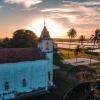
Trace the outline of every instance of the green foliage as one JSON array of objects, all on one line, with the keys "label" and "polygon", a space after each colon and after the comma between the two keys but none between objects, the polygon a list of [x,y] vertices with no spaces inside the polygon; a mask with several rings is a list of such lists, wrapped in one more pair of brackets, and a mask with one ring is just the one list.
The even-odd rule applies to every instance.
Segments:
[{"label": "green foliage", "polygon": [[[77,33],[75,29],[73,28],[69,30],[68,35],[70,41],[69,44],[69,50],[71,49],[71,45],[72,39],[73,38],[75,37]],[[68,52],[68,58],[69,56],[69,51]]]},{"label": "green foliage", "polygon": [[73,66],[69,64],[63,64],[62,60],[64,60],[63,57],[62,53],[56,54],[58,53],[54,53],[53,64],[59,66],[61,70],[66,71]]},{"label": "green foliage", "polygon": [[69,90],[77,85],[77,83],[73,80],[71,80],[67,79],[67,78],[66,74],[62,74],[64,73],[60,71],[54,71],[54,85],[55,83],[58,88],[61,96],[64,96],[65,93],[69,91]]},{"label": "green foliage", "polygon": [[100,73],[100,62],[92,64],[91,65],[90,67],[98,73]]},{"label": "green foliage", "polygon": [[77,60],[79,53],[83,51],[83,48],[80,47],[80,45],[77,45],[74,51],[74,54],[76,58],[76,63],[77,61]]},{"label": "green foliage", "polygon": [[[54,71],[54,83],[57,87],[59,91],[59,95],[64,96],[64,94],[70,90],[75,87],[79,84],[79,79],[78,81],[77,74],[80,72],[88,72],[95,73],[95,70],[86,66],[83,65],[75,66],[68,64],[63,64],[63,62],[61,60],[69,59],[67,55],[68,51],[65,49],[59,49],[59,53],[54,53],[54,59],[53,63],[61,68]],[[80,57],[87,57],[85,58],[89,57],[89,55],[84,53],[85,54],[80,53],[79,56]],[[69,51],[69,55],[70,53],[71,58],[75,57],[73,53],[73,51]],[[71,74],[72,79],[67,77],[70,76]],[[74,80],[73,78],[74,76]]]},{"label": "green foliage", "polygon": [[11,39],[10,39],[6,37],[6,38],[3,39],[0,43],[0,47],[3,48],[7,48],[11,47]]},{"label": "green foliage", "polygon": [[79,56],[78,55],[81,50],[80,46],[78,45],[77,45],[74,51],[75,56]]},{"label": "green foliage", "polygon": [[[68,52],[68,50],[64,49],[60,49],[60,54],[61,58],[66,59],[68,59],[75,58],[75,56],[73,52],[74,51],[69,51],[70,58],[68,58],[67,54]],[[79,51],[78,57],[81,58],[90,58],[91,55],[89,54],[84,53],[86,52],[80,53]],[[96,57],[94,54],[93,58],[95,59]]]},{"label": "green foliage", "polygon": [[83,35],[82,34],[79,38],[79,42],[80,42],[82,46],[83,44],[83,43],[85,40],[85,36]]},{"label": "green foliage", "polygon": [[18,30],[13,33],[12,43],[12,47],[16,48],[20,48],[33,47],[37,47],[37,37],[32,31],[28,30],[20,29],[22,30]]},{"label": "green foliage", "polygon": [[75,29],[73,28],[71,29],[70,29],[68,33],[68,37],[73,38],[75,37],[77,33]]},{"label": "green foliage", "polygon": [[55,83],[58,88],[61,96],[65,96],[63,95],[73,87],[75,87],[78,83],[77,82],[73,80],[67,79],[67,73],[71,68],[72,70],[73,65],[67,64],[62,64],[64,63],[60,60],[65,60],[63,59],[64,53],[62,56],[62,53],[54,53],[54,57],[53,62],[54,64],[60,67],[61,68],[55,71],[54,72],[54,85]]},{"label": "green foliage", "polygon": [[36,35],[34,35],[36,34],[29,30],[20,29],[22,30],[18,30],[13,33],[13,37],[11,39],[9,38],[5,38],[1,41],[0,42],[0,48],[22,48],[33,47],[37,47],[38,40]]},{"label": "green foliage", "polygon": [[[91,53],[93,54],[94,47],[96,44],[97,42],[99,45],[100,41],[100,29],[96,29],[94,34],[90,37],[89,41],[91,41],[91,44],[93,42],[92,52]],[[90,57],[90,66],[91,64],[92,54]]]},{"label": "green foliage", "polygon": [[93,42],[95,46],[95,43],[100,43],[100,29],[96,29],[94,34],[90,37],[89,41]]}]

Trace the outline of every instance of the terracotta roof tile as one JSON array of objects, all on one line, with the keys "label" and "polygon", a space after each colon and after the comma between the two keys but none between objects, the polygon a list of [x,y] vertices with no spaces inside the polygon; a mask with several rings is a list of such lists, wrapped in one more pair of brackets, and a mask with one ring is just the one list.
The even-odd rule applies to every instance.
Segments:
[{"label": "terracotta roof tile", "polygon": [[43,59],[45,58],[45,56],[41,51],[40,53],[39,49],[33,48],[10,48],[8,49],[0,49],[0,63],[10,63],[24,61],[31,61]]}]

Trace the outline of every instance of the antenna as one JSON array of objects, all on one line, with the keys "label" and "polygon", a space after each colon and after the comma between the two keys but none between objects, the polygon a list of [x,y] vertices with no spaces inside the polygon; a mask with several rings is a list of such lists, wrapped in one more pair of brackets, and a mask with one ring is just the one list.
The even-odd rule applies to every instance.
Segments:
[{"label": "antenna", "polygon": [[44,27],[45,25],[45,14],[44,16]]}]

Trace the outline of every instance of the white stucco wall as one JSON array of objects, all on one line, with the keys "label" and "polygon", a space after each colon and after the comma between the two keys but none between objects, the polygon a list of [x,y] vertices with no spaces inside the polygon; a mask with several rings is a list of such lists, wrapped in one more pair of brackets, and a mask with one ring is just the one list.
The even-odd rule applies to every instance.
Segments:
[{"label": "white stucco wall", "polygon": [[[48,65],[47,65],[49,77],[49,85],[52,86],[53,84],[53,42],[54,41],[50,40],[46,39],[48,40],[45,39],[41,40],[41,41],[38,46],[41,50],[41,51],[45,53],[46,57],[46,58],[48,61]],[[45,48],[45,46],[48,42],[48,49]]]},{"label": "white stucco wall", "polygon": [[[40,45],[38,45],[42,52],[44,52],[46,55],[46,59],[44,60],[28,61],[23,62],[13,63],[0,64],[0,92],[1,96],[0,98],[4,97],[5,99],[14,98],[14,94],[18,93],[27,92],[31,92],[33,90],[37,90],[39,88],[45,88],[46,91],[50,85],[51,87],[53,84],[53,45],[52,40],[43,40],[38,44]],[[6,81],[9,82],[9,87],[10,89],[6,91],[5,92],[5,88],[4,85]],[[26,87],[23,87],[22,82],[23,79],[26,79]],[[48,49],[45,48],[45,45],[48,41]],[[11,93],[8,95],[2,95],[5,93]]]},{"label": "white stucco wall", "polygon": [[[48,87],[48,69],[47,64],[48,66],[48,60],[39,60],[35,61],[30,61],[22,62],[14,63],[0,64],[0,94],[16,91],[16,93],[23,92],[29,92],[35,89],[42,88],[43,88],[43,87],[47,89]],[[9,82],[9,88],[11,88],[7,91],[5,91],[4,83],[7,82],[5,81]],[[26,87],[23,87],[22,84],[22,80],[25,79],[26,79],[27,84]],[[8,95],[4,96],[6,98],[7,96]],[[12,97],[7,97],[10,98]]]},{"label": "white stucco wall", "polygon": [[[39,44],[38,46],[41,50],[43,52],[53,52],[53,45],[52,40],[42,40]],[[45,45],[48,41],[48,50],[45,49]]]}]

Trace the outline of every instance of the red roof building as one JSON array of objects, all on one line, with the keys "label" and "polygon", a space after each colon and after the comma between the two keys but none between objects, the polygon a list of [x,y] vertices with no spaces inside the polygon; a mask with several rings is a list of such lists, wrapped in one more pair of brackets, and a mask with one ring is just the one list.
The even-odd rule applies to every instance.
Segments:
[{"label": "red roof building", "polygon": [[39,49],[35,48],[6,48],[4,49],[0,49],[0,63],[10,63],[24,61],[32,61],[36,60],[45,59],[45,56]]}]

